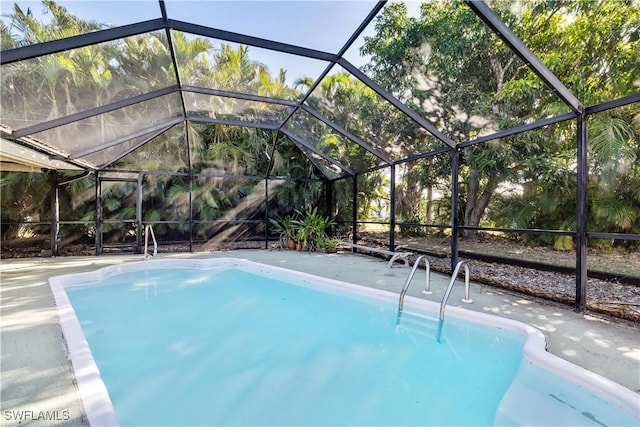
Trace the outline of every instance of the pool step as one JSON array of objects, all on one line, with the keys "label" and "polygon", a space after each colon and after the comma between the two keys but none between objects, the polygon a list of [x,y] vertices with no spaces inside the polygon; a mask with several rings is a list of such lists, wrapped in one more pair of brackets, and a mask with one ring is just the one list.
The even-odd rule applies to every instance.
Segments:
[{"label": "pool step", "polygon": [[396,321],[396,328],[400,330],[435,338],[438,338],[440,332],[441,324],[437,318],[426,316],[422,314],[404,310],[399,312]]}]

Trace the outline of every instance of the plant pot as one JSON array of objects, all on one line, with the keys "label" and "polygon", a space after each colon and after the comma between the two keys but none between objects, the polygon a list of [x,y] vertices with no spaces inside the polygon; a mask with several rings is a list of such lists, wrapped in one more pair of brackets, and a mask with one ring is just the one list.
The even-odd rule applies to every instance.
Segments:
[{"label": "plant pot", "polygon": [[295,250],[296,248],[296,242],[294,240],[290,239],[288,241],[288,249],[291,250]]},{"label": "plant pot", "polygon": [[302,249],[302,245],[301,243],[297,243],[296,245],[296,249],[297,251],[301,251]]}]

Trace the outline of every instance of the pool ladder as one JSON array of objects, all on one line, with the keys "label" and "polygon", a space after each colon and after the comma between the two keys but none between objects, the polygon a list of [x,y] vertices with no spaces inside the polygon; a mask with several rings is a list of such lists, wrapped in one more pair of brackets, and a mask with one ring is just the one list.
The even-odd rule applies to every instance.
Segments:
[{"label": "pool ladder", "polygon": [[439,317],[441,323],[444,319],[445,309],[446,305],[454,284],[460,271],[460,267],[464,267],[465,273],[465,298],[461,298],[461,302],[469,304],[474,302],[470,297],[470,272],[469,267],[466,261],[461,261],[457,263],[455,268],[450,281],[443,297],[441,301]]},{"label": "pool ladder", "polygon": [[[456,266],[441,302],[440,307],[439,319],[441,323],[444,319],[444,317],[446,304],[451,293],[454,284],[460,271],[461,267],[464,267],[465,273],[465,297],[461,299],[461,302],[468,304],[474,302],[470,297],[470,272],[469,267],[466,261],[460,261]],[[403,309],[404,299],[414,275],[418,267],[420,262],[425,256],[423,255],[417,258],[409,275],[405,282],[401,291],[398,306],[398,322]],[[425,288],[423,291],[424,294],[431,294],[430,285],[430,265],[428,259],[425,258],[426,276],[426,281]]]},{"label": "pool ladder", "polygon": [[432,293],[430,289],[430,265],[429,260],[425,258],[425,255],[420,255],[416,260],[410,273],[405,282],[401,291],[399,300],[398,309],[398,314],[403,310],[404,299],[410,284],[421,261],[424,257],[425,264],[426,274],[426,280],[425,289],[422,293],[428,294]]},{"label": "pool ladder", "polygon": [[151,224],[146,224],[145,227],[145,236],[144,255],[144,259],[148,259],[149,258],[148,247],[149,239],[149,235],[151,235],[153,243],[153,252],[152,256],[156,256],[157,254],[157,243],[155,235]]}]

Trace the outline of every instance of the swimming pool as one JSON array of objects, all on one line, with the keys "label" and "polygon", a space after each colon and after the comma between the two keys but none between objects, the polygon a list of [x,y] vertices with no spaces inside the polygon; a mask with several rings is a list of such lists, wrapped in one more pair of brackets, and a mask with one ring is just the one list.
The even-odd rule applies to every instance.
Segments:
[{"label": "swimming pool", "polygon": [[236,259],[209,260],[155,260],[110,267],[91,273],[55,277],[50,280],[60,315],[64,335],[89,420],[94,426],[119,422],[124,425],[392,425],[500,425],[511,424],[598,425],[638,425],[638,394],[544,352],[543,334],[523,324],[449,306],[440,344],[435,339],[438,305],[408,297],[401,323],[396,325],[397,295],[390,293]]}]

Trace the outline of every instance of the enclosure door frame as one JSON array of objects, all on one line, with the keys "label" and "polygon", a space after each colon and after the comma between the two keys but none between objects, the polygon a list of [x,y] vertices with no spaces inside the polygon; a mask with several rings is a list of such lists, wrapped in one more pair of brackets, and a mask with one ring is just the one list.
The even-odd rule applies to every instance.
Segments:
[{"label": "enclosure door frame", "polygon": [[[132,223],[136,225],[136,240],[133,253],[140,254],[142,250],[142,184],[142,176],[139,172],[137,178],[100,177],[98,172],[96,175],[96,230],[95,237],[96,255],[101,255],[104,249],[103,238],[103,224]],[[102,198],[102,182],[136,183],[136,218],[131,220],[113,219],[105,219]]]}]

